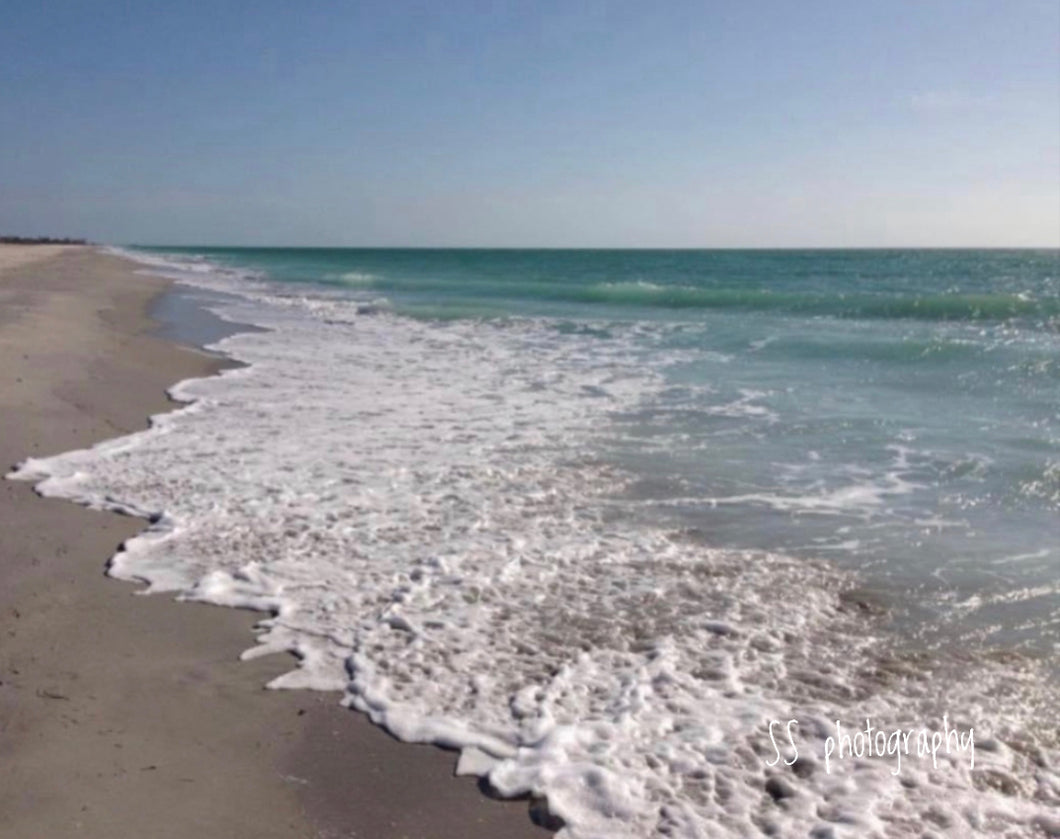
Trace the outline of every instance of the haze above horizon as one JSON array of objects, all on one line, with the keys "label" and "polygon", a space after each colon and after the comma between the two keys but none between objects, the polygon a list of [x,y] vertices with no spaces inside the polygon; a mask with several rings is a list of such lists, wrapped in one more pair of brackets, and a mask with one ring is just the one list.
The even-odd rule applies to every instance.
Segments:
[{"label": "haze above horizon", "polygon": [[1060,246],[1060,5],[1036,0],[868,4],[830,2],[672,3],[655,10],[634,3],[450,3],[444,10],[415,3],[305,4],[264,0],[258,4],[177,2],[149,9],[103,1],[20,4],[6,11],[0,42],[5,101],[0,110],[0,232],[16,235],[56,234],[113,242],[229,242],[241,245],[674,248],[1013,247]]}]

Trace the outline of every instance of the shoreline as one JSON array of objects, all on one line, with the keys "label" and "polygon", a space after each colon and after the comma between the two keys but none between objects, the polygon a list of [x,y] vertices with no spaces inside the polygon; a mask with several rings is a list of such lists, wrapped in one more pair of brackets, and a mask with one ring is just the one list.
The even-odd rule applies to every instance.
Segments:
[{"label": "shoreline", "polygon": [[[291,668],[285,657],[270,656],[240,663],[237,656],[251,645],[256,614],[160,597],[137,597],[136,587],[104,576],[105,564],[120,544],[143,529],[146,522],[37,496],[30,483],[3,481],[0,493],[0,700],[0,836],[310,837],[547,837],[530,819],[527,801],[500,802],[483,795],[475,778],[453,778],[456,753],[399,743],[360,715],[338,705],[338,693],[263,690],[264,683]],[[0,259],[0,409],[4,417],[0,449],[5,471],[24,458],[80,448],[143,428],[149,415],[179,408],[164,392],[180,379],[210,375],[231,363],[162,338],[148,310],[172,285],[169,281],[136,273],[141,266],[91,248],[66,247],[29,263]]]}]

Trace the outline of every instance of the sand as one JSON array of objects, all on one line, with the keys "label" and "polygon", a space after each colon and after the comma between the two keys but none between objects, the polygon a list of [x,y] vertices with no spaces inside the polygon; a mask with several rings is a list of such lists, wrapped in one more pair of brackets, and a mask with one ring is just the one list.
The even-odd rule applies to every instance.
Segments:
[{"label": "sand", "polygon": [[9,269],[14,268],[36,262],[43,261],[70,250],[78,250],[80,246],[58,245],[40,245],[0,244],[0,274]]},{"label": "sand", "polygon": [[[168,595],[138,596],[137,587],[104,577],[105,562],[121,542],[140,530],[144,522],[37,497],[26,482],[0,481],[0,837],[193,837],[337,837],[432,839],[495,837],[539,839],[549,834],[532,823],[527,801],[500,802],[483,795],[474,779],[453,778],[454,754],[430,747],[401,744],[338,703],[338,694],[263,690],[265,682],[292,666],[289,658],[276,656],[239,663],[238,654],[250,645],[254,613],[174,602]],[[155,337],[145,310],[167,283],[136,274],[130,262],[85,247],[0,246],[0,470],[28,456],[56,453],[144,427],[148,415],[173,408],[163,390],[180,379],[217,370],[223,361]]]}]

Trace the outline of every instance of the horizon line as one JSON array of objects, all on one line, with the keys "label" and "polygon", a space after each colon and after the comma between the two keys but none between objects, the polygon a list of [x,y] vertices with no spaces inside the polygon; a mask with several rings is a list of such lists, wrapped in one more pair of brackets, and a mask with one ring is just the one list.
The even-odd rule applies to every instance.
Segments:
[{"label": "horizon line", "polygon": [[807,251],[864,251],[919,250],[954,251],[961,250],[1060,250],[1060,243],[1032,245],[779,245],[727,246],[618,246],[566,245],[370,245],[238,244],[202,243],[123,243],[89,242],[90,245],[102,247],[187,248],[219,249],[226,248],[250,249],[359,250],[431,250],[510,251],[544,250],[559,251]]}]

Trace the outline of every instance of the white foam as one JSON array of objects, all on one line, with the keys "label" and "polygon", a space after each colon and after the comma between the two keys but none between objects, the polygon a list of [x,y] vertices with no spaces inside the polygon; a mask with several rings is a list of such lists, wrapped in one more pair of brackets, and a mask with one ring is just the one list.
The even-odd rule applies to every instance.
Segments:
[{"label": "white foam", "polygon": [[[386,314],[359,315],[356,302],[280,294],[243,276],[193,271],[184,280],[244,294],[246,301],[220,310],[271,330],[229,337],[216,347],[251,365],[172,388],[190,406],[156,418],[150,430],[81,451],[26,462],[14,477],[37,481],[40,492],[155,518],[155,522],[113,559],[110,574],[193,599],[266,611],[252,654],[297,652],[300,664],[271,687],[344,688],[347,701],[401,738],[462,748],[461,772],[484,772],[500,793],[546,796],[568,839],[594,837],[805,835],[919,836],[928,822],[948,835],[1030,835],[1060,802],[1054,746],[1034,744],[1035,674],[986,665],[932,663],[933,672],[889,655],[870,621],[842,598],[854,580],[826,566],[763,553],[714,550],[688,535],[665,533],[607,513],[626,477],[595,460],[594,439],[613,432],[609,412],[652,401],[664,383],[617,326],[609,340],[558,332],[534,321],[423,323]],[[997,742],[972,772],[956,759],[936,770],[913,764],[896,777],[890,764],[863,761],[827,775],[816,760],[833,720],[885,719],[890,727],[934,724],[946,709]],[[798,718],[807,757],[795,771],[769,767],[768,720]],[[905,491],[896,476],[889,485],[825,493],[811,503],[831,509],[876,505],[885,493]],[[773,776],[783,777],[782,796],[766,792]]]},{"label": "white foam", "polygon": [[769,395],[765,392],[749,389],[741,389],[738,398],[722,405],[704,407],[704,413],[711,416],[738,418],[761,418],[774,423],[778,418],[775,412],[754,402]]},{"label": "white foam", "polygon": [[339,276],[345,283],[356,285],[369,285],[373,283],[377,280],[376,276],[368,273],[360,272],[345,272]]}]

